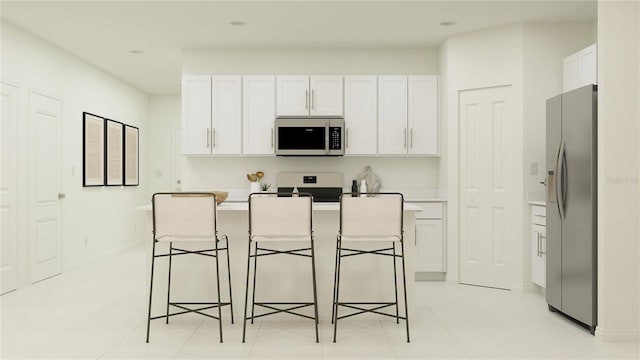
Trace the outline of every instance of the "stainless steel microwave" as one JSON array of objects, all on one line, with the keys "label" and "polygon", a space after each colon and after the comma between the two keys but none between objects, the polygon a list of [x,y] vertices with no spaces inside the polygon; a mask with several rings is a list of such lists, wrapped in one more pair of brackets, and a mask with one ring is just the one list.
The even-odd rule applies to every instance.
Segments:
[{"label": "stainless steel microwave", "polygon": [[344,118],[325,118],[303,117],[301,118],[276,118],[275,123],[275,154],[281,156],[339,156],[344,155]]}]

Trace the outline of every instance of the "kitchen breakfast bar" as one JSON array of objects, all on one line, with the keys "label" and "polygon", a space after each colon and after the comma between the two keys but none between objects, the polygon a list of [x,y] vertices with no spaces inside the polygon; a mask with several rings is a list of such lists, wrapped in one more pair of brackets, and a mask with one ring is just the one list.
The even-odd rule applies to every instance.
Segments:
[{"label": "kitchen breakfast bar", "polygon": [[[312,275],[310,258],[296,256],[277,255],[261,258],[258,262],[258,275],[255,301],[290,302],[313,301]],[[358,256],[343,258],[341,271],[340,300],[360,302],[373,301],[394,301],[393,258],[388,256]],[[313,203],[313,227],[319,319],[327,322],[331,320],[334,271],[336,255],[336,238],[339,226],[339,203]],[[234,318],[236,324],[242,323],[247,265],[248,235],[248,202],[225,202],[217,206],[217,226],[219,234],[227,234],[229,241],[229,247]],[[174,256],[172,261],[171,282],[171,302],[207,302],[216,299],[216,284],[215,261],[212,257],[196,256]],[[415,213],[423,209],[413,204],[405,203],[403,220],[406,279],[409,315],[413,314],[414,304]],[[166,310],[167,298],[168,260],[161,258],[156,260],[153,297],[152,316],[162,315]],[[136,208],[145,212],[146,223],[145,240],[147,252],[146,278],[148,282],[151,265],[152,241],[152,208],[148,205]],[[220,272],[222,301],[228,301],[226,255],[222,251],[220,259]],[[212,248],[210,243],[181,243],[180,247],[189,250]],[[290,319],[295,322],[301,319],[285,314],[277,314],[266,319]],[[156,254],[169,252],[167,243],[157,243]],[[398,258],[398,292],[402,292],[401,262]],[[269,246],[276,249],[291,249],[291,244],[274,243]],[[229,307],[224,306],[222,314],[224,323],[228,323],[230,319]],[[381,244],[362,244],[357,247],[365,250],[379,248]],[[365,319],[380,316],[372,314],[364,314],[353,319]],[[400,300],[400,314],[404,314],[404,301]],[[395,313],[394,309],[388,308],[387,313]],[[340,309],[342,315],[349,310]],[[312,307],[305,310],[311,313]],[[400,251],[399,243],[396,252]]]}]

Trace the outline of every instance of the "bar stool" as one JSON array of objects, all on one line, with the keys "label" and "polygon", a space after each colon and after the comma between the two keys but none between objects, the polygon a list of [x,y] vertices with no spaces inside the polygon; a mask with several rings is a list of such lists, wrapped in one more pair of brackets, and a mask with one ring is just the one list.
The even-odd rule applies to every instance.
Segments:
[{"label": "bar stool", "polygon": [[[332,319],[334,326],[333,342],[336,342],[338,320],[365,313],[372,313],[396,318],[398,324],[400,319],[406,321],[407,343],[410,339],[404,252],[403,235],[403,195],[399,193],[364,193],[365,197],[352,197],[350,193],[344,193],[340,199],[340,226],[336,244],[336,257],[334,283]],[[343,258],[358,255],[367,255],[390,256],[393,260],[395,296],[395,302],[339,302],[339,292],[341,272],[341,263]],[[404,293],[405,312],[404,316],[399,316],[397,271],[396,262],[397,257],[402,259],[402,273]],[[354,248],[363,243],[387,244],[392,245],[372,250],[365,250]],[[340,307],[358,311],[345,315],[339,316],[338,311]],[[395,315],[378,311],[391,306],[395,306]],[[396,243],[400,243],[401,254],[396,254]],[[349,247],[344,247],[347,243]]]},{"label": "bar stool", "polygon": [[[285,313],[313,320],[315,324],[316,342],[319,342],[318,327],[318,317],[314,241],[312,231],[312,195],[307,193],[300,193],[296,196],[291,194],[265,193],[249,195],[249,237],[243,330],[242,342],[245,342],[247,320],[251,318],[251,323],[257,318],[279,313]],[[289,255],[307,257],[311,258],[311,263],[313,290],[313,302],[256,302],[256,288],[257,258],[272,255]],[[251,309],[251,315],[247,317],[247,312],[249,296],[249,284],[251,259],[253,259],[253,279]],[[285,243],[294,245],[298,243],[310,243],[309,247],[298,248],[300,245],[292,246],[289,250],[275,249],[270,245],[275,242]],[[310,306],[314,306],[314,316],[309,316],[295,311]],[[255,305],[272,311],[255,315]],[[252,247],[255,243],[254,250],[252,255]]]},{"label": "bar stool", "polygon": [[[153,222],[153,242],[146,341],[149,342],[150,320],[165,318],[168,325],[169,317],[193,312],[219,321],[220,342],[223,342],[222,323],[222,307],[229,305],[231,314],[231,320],[233,324],[233,312],[228,237],[218,234],[216,223],[216,195],[212,193],[194,193],[181,192],[177,193],[155,193],[152,198]],[[171,281],[172,257],[187,254],[211,257],[215,258],[217,294],[217,302],[172,302],[170,297]],[[154,276],[155,258],[168,257],[168,275],[166,315],[151,317],[151,308]],[[229,302],[221,302],[219,256],[220,251],[226,251],[229,288]],[[214,248],[196,250],[174,247],[174,243],[208,243],[214,243]],[[156,254],[156,246],[158,242],[169,243],[169,253]],[[217,317],[202,311],[217,308]],[[183,310],[175,313],[169,313],[170,306]],[[224,247],[219,247],[219,243],[224,240]]]}]

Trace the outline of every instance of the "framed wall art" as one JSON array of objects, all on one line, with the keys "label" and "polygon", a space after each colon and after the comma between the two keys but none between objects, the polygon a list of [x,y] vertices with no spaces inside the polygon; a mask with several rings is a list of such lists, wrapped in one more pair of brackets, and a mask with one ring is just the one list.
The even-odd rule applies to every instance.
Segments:
[{"label": "framed wall art", "polygon": [[105,119],[99,116],[87,112],[83,112],[83,187],[102,186],[105,184]]},{"label": "framed wall art", "polygon": [[139,186],[139,129],[136,127],[125,125],[124,128],[124,186]]},{"label": "framed wall art", "polygon": [[105,148],[106,158],[106,186],[114,186],[123,185],[123,156],[124,126],[122,123],[112,120],[106,119],[105,122],[106,144]]}]

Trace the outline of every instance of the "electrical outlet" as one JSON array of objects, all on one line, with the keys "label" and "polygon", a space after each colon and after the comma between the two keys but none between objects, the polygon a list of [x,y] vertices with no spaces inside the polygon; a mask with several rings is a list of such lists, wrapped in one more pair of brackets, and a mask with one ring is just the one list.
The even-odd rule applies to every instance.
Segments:
[{"label": "electrical outlet", "polygon": [[538,164],[537,162],[533,162],[531,163],[530,164],[530,175],[536,175],[538,172]]}]

